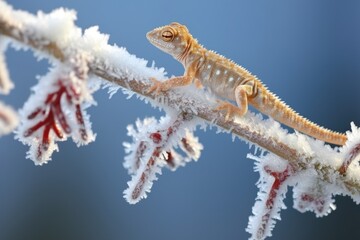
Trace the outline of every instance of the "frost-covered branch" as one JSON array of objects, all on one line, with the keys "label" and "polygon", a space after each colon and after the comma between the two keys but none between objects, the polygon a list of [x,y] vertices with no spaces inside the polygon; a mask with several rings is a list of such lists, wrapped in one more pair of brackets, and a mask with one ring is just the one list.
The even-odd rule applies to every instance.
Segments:
[{"label": "frost-covered branch", "polygon": [[[293,187],[294,195],[294,207],[300,211],[312,211],[318,216],[324,216],[334,209],[334,196],[340,194],[352,196],[355,202],[360,203],[360,168],[355,160],[360,150],[360,130],[352,124],[352,131],[347,133],[348,141],[342,148],[333,148],[321,142],[298,133],[288,133],[277,122],[249,112],[243,117],[227,122],[223,113],[215,110],[217,105],[216,98],[209,93],[198,89],[192,86],[170,90],[158,96],[148,93],[151,84],[149,77],[165,80],[164,70],[146,66],[148,61],[134,57],[123,48],[108,45],[108,36],[100,33],[96,26],[83,31],[73,23],[77,16],[74,11],[59,9],[47,14],[40,12],[36,15],[14,10],[4,2],[0,0],[0,92],[7,93],[13,86],[8,76],[4,53],[9,44],[16,48],[33,50],[37,57],[49,59],[52,66],[49,73],[39,79],[39,83],[33,89],[33,93],[20,112],[20,123],[15,136],[30,147],[28,155],[36,164],[40,165],[49,161],[54,150],[58,150],[57,141],[62,141],[70,137],[79,145],[86,144],[96,139],[85,109],[94,103],[92,93],[99,88],[99,78],[107,81],[100,82],[115,92],[119,87],[130,96],[135,95],[141,99],[165,110],[166,116],[157,121],[153,118],[137,121],[136,127],[127,127],[133,142],[124,144],[127,155],[124,164],[132,178],[124,195],[128,202],[135,203],[145,196],[163,165],[173,170],[189,161],[199,159],[202,146],[193,134],[195,127],[217,126],[220,131],[229,133],[261,148],[260,156],[248,156],[256,161],[256,169],[260,174],[258,198],[253,210],[254,214],[250,219],[248,229],[254,239],[263,239],[270,235],[276,219],[279,219],[279,211],[284,207],[282,201],[289,185]],[[0,103],[0,135],[18,124],[11,110]]]}]

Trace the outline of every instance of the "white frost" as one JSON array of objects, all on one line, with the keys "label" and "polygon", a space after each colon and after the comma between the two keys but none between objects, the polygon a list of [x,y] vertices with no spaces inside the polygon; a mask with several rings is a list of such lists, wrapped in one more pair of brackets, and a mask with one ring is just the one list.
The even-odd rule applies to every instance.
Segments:
[{"label": "white frost", "polygon": [[[152,182],[157,179],[156,174],[161,173],[161,167],[166,166],[172,170],[184,165],[191,160],[196,160],[200,157],[200,153],[202,147],[197,138],[193,136],[192,132],[197,124],[198,120],[194,119],[189,120],[185,120],[180,116],[169,114],[158,121],[154,118],[147,118],[142,121],[136,120],[136,127],[128,125],[128,134],[132,139],[133,143],[124,143],[125,151],[127,155],[125,158],[124,166],[132,177],[128,183],[128,187],[124,192],[124,197],[128,202],[132,204],[136,203],[147,196],[147,192],[151,192]],[[176,150],[180,145],[186,156],[179,154]]]},{"label": "white frost", "polygon": [[[39,82],[36,86],[32,88],[33,93],[20,111],[20,115],[21,123],[16,132],[16,138],[30,147],[27,157],[34,161],[36,165],[41,165],[50,160],[53,152],[59,149],[55,141],[65,141],[70,135],[78,146],[88,143],[95,140],[95,136],[91,129],[91,124],[88,116],[84,110],[94,102],[91,96],[92,90],[88,90],[85,79],[78,79],[70,65],[66,64],[60,64],[50,69],[49,73],[44,76],[39,78]],[[41,139],[43,139],[43,134],[46,128],[53,121],[61,130],[63,137],[59,138],[51,128],[49,134],[49,144],[45,147],[41,147]],[[28,136],[28,130],[42,122],[46,123]],[[69,127],[65,129],[61,124],[62,121],[66,121]],[[33,118],[28,117],[35,112],[39,112]],[[83,123],[79,123],[79,114],[81,114]],[[82,138],[81,134],[86,132],[86,138]],[[59,111],[63,112],[64,120],[61,120],[62,116]],[[55,98],[61,97],[59,103]],[[75,108],[78,104],[79,109]],[[53,117],[49,120],[49,116]]]},{"label": "white frost", "polygon": [[283,200],[285,197],[289,183],[289,179],[286,179],[280,186],[276,193],[277,195],[273,200],[272,209],[267,206],[267,201],[270,195],[270,191],[273,184],[275,180],[269,173],[264,170],[267,168],[274,172],[283,172],[288,167],[287,162],[273,154],[269,153],[258,157],[252,155],[248,155],[249,158],[256,160],[255,170],[259,172],[260,176],[259,181],[256,183],[259,189],[257,197],[254,205],[252,210],[253,216],[249,217],[248,228],[245,230],[251,234],[250,239],[255,240],[261,240],[266,238],[272,236],[272,231],[275,225],[276,220],[280,220],[280,210],[286,208],[283,202]]},{"label": "white frost", "polygon": [[0,136],[2,136],[9,133],[13,131],[16,126],[18,125],[19,121],[17,114],[11,107],[7,106],[0,101]]}]

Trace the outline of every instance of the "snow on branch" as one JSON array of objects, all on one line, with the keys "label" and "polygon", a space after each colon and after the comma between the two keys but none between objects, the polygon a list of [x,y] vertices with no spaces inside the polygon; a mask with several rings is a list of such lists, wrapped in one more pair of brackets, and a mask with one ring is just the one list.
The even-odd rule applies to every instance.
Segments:
[{"label": "snow on branch", "polygon": [[[101,34],[96,26],[83,30],[75,25],[76,12],[60,8],[48,14],[39,11],[36,15],[14,9],[6,3],[0,0],[0,92],[7,93],[13,86],[9,78],[5,61],[4,52],[9,44],[18,49],[31,49],[37,58],[48,58],[52,66],[47,74],[40,78],[29,99],[20,111],[20,123],[15,136],[30,147],[28,155],[38,166],[50,160],[53,151],[60,149],[56,142],[65,140],[70,136],[77,145],[87,144],[95,139],[86,109],[95,103],[92,94],[102,84],[109,87],[111,94],[120,89],[129,96],[135,95],[142,100],[165,110],[166,116],[158,120],[151,118],[136,121],[136,126],[128,126],[128,134],[133,141],[124,145],[127,154],[124,165],[131,176],[128,189],[124,191],[124,196],[129,203],[135,203],[144,198],[164,166],[174,170],[190,161],[199,159],[202,146],[193,134],[196,127],[204,128],[208,124],[252,144],[263,149],[259,156],[247,156],[256,161],[255,170],[260,173],[259,192],[247,230],[251,235],[251,239],[263,239],[270,235],[276,221],[280,219],[280,210],[284,208],[283,199],[289,186],[293,186],[294,208],[301,212],[312,211],[318,217],[326,215],[335,209],[334,196],[339,194],[351,196],[356,203],[360,203],[360,168],[357,160],[360,150],[360,129],[351,124],[352,130],[347,133],[348,141],[342,148],[334,148],[296,132],[291,134],[282,128],[277,122],[249,112],[243,117],[227,121],[221,112],[215,110],[217,105],[216,98],[209,93],[192,86],[169,90],[157,97],[147,91],[151,86],[151,77],[161,80],[166,80],[164,69],[147,66],[147,61],[129,54],[124,48],[108,45],[108,35]],[[0,135],[10,131],[18,124],[14,112],[0,102]]]}]

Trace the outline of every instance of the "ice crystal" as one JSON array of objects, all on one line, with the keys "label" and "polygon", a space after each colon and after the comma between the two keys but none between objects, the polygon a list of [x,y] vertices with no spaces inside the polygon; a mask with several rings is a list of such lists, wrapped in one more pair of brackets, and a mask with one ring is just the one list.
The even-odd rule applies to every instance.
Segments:
[{"label": "ice crystal", "polygon": [[[177,115],[169,114],[158,121],[154,118],[147,118],[142,121],[136,120],[136,128],[132,125],[128,126],[128,135],[132,137],[133,143],[124,143],[126,155],[125,160],[124,167],[128,169],[129,174],[132,175],[132,179],[128,183],[128,188],[124,192],[124,196],[127,201],[132,204],[136,203],[141,199],[147,197],[147,192],[150,192],[154,180],[157,179],[156,174],[160,174],[162,166],[168,166],[171,170],[175,170],[178,166],[183,166],[191,160],[198,160],[202,146],[192,132],[196,126],[197,120],[190,116],[187,116],[184,112]],[[176,151],[179,147],[183,150],[184,156]]]}]

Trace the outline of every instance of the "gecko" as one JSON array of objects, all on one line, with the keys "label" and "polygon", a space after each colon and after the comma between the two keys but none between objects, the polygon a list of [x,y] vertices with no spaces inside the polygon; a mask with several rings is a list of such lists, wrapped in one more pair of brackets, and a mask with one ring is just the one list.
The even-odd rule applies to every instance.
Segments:
[{"label": "gecko", "polygon": [[[173,88],[194,84],[199,88],[206,87],[219,98],[216,110],[226,112],[225,120],[228,121],[236,116],[243,116],[248,110],[249,104],[262,113],[269,116],[279,122],[314,138],[333,144],[340,145],[344,145],[347,139],[346,135],[341,133],[335,132],[318,125],[297,113],[268,89],[258,78],[243,67],[215,52],[207,49],[200,44],[190,33],[186,26],[175,22],[158,28],[147,33],[146,36],[150,43],[166,53],[170,54],[184,66],[185,72],[183,76],[173,77],[165,81],[160,81],[154,78],[150,78],[152,84],[147,92],[158,94]],[[235,101],[237,106],[233,105],[228,101]]]}]

